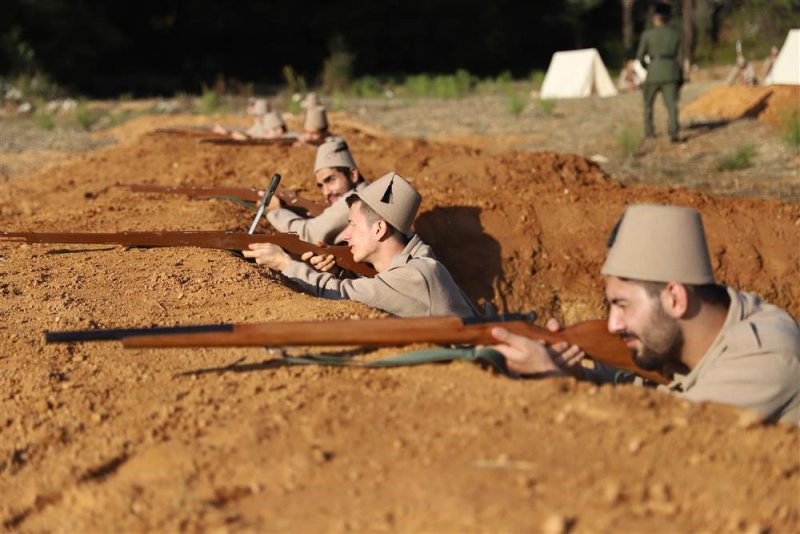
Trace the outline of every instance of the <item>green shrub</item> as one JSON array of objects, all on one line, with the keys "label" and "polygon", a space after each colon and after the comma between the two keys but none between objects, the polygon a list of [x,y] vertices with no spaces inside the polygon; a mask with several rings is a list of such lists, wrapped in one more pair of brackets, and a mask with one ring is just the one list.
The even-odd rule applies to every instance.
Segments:
[{"label": "green shrub", "polygon": [[287,103],[287,111],[294,115],[303,115],[303,109],[301,105],[299,100],[295,100],[294,98],[290,98]]},{"label": "green shrub", "polygon": [[617,131],[617,143],[621,153],[626,158],[631,158],[635,153],[641,144],[643,136],[639,127],[623,126]]},{"label": "green shrub", "polygon": [[308,92],[308,88],[304,76],[297,74],[292,66],[288,65],[283,67],[283,74],[287,91],[291,94],[298,94],[296,93],[304,94]]},{"label": "green shrub", "polygon": [[735,152],[720,159],[717,165],[717,170],[722,171],[740,170],[752,167],[752,159],[755,153],[754,145],[748,144],[738,146]]},{"label": "green shrub", "polygon": [[473,76],[467,71],[463,69],[459,69],[453,75],[439,75],[433,76],[425,74],[413,75],[407,76],[403,85],[403,90],[406,95],[413,97],[433,97],[445,99],[459,98],[468,94],[472,89],[475,81]]},{"label": "green shrub", "polygon": [[347,89],[351,79],[355,55],[349,52],[343,38],[337,34],[331,41],[329,46],[330,52],[329,56],[323,61],[322,77],[322,89],[328,92],[344,91]]},{"label": "green shrub", "polygon": [[44,130],[50,131],[55,128],[55,122],[54,118],[51,113],[44,109],[40,109],[36,111],[35,120],[38,127]]},{"label": "green shrub", "polygon": [[96,110],[92,110],[85,99],[81,99],[75,111],[75,118],[79,126],[85,131],[90,131],[92,127],[97,121],[100,115]]},{"label": "green shrub", "polygon": [[525,107],[525,98],[517,92],[512,90],[508,94],[508,109],[511,115],[518,118],[523,111]]},{"label": "green shrub", "polygon": [[214,90],[204,86],[202,91],[200,107],[201,113],[206,114],[212,113],[218,110],[221,104],[221,100],[219,94]]},{"label": "green shrub", "polygon": [[356,80],[351,83],[347,92],[353,96],[367,98],[375,98],[381,96],[383,93],[380,81],[376,77],[370,76],[365,76]]},{"label": "green shrub", "polygon": [[796,111],[783,117],[780,123],[781,131],[781,135],[784,141],[792,148],[796,150],[800,150],[800,117]]},{"label": "green shrub", "polygon": [[545,116],[550,116],[554,111],[557,102],[553,99],[548,99],[538,98],[536,102],[537,102],[537,108],[540,113]]},{"label": "green shrub", "polygon": [[543,83],[545,76],[545,71],[539,70],[533,70],[530,75],[530,81],[533,87],[533,89],[538,90],[540,89]]}]

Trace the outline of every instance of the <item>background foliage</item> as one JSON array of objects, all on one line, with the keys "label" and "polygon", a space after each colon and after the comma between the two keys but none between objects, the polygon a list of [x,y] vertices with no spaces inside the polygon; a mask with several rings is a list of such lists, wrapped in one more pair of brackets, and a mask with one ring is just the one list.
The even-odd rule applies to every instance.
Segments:
[{"label": "background foliage", "polygon": [[[104,96],[131,93],[136,96],[192,91],[220,79],[255,82],[258,90],[285,82],[285,66],[291,66],[298,77],[333,91],[343,89],[349,79],[368,75],[387,77],[418,73],[453,73],[461,69],[482,77],[495,76],[508,69],[517,78],[526,77],[534,70],[545,70],[554,50],[597,47],[610,68],[619,68],[626,53],[621,40],[622,0],[549,0],[545,2],[502,0],[405,0],[314,2],[247,0],[228,2],[209,0],[120,1],[94,0],[5,0],[0,25],[0,73],[5,76],[42,73],[55,82],[87,95]],[[705,60],[728,59],[730,42],[740,37],[751,50],[763,53],[772,43],[780,46],[788,28],[800,25],[800,0],[694,0],[698,33],[698,58]],[[636,38],[645,26],[652,3],[648,0],[634,0],[632,11]],[[684,0],[673,0],[678,14]]]}]

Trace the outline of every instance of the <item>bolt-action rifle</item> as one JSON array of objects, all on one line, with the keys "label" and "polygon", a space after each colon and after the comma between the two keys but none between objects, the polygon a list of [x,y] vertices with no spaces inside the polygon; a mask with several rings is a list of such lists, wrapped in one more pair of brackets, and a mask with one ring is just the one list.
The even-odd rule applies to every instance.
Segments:
[{"label": "bolt-action rifle", "polygon": [[[152,184],[122,184],[118,187],[124,187],[133,192],[156,193],[186,195],[192,198],[217,197],[229,197],[257,203],[261,198],[258,194],[259,189],[242,187],[220,186],[187,185],[171,186]],[[279,198],[285,207],[308,217],[315,217],[324,211],[327,205],[310,200],[300,195],[297,191],[291,190],[276,191],[275,196]]]},{"label": "bolt-action rifle", "polygon": [[496,344],[490,330],[495,327],[502,327],[516,334],[551,343],[563,341],[580,346],[593,360],[633,372],[654,381],[665,382],[664,376],[642,370],[635,365],[627,348],[620,338],[608,332],[604,321],[597,320],[578,323],[557,332],[552,332],[534,324],[524,316],[514,315],[491,318],[463,319],[455,316],[350,320],[279,322],[243,324],[221,324],[125,329],[105,329],[45,332],[45,341],[49,343],[61,342],[118,340],[127,348],[222,347],[244,347],[259,346],[276,347],[299,346],[369,346],[373,347],[400,346],[416,343],[486,345]]},{"label": "bolt-action rifle", "polygon": [[238,251],[247,249],[249,244],[258,243],[274,243],[289,252],[298,256],[310,251],[317,255],[332,254],[340,267],[365,276],[373,276],[377,273],[372,267],[365,263],[356,262],[347,246],[316,245],[302,241],[294,234],[283,233],[250,235],[246,233],[202,231],[158,231],[154,232],[88,233],[0,232],[0,241],[9,241],[29,243],[64,244],[111,244],[138,247],[165,247],[190,246]]}]

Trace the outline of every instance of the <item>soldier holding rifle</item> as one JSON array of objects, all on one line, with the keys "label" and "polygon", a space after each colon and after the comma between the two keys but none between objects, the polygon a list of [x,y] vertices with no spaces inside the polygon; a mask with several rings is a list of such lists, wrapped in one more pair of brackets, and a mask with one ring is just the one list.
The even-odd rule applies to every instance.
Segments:
[{"label": "soldier holding rifle", "polygon": [[[674,379],[665,389],[693,401],[709,401],[735,405],[756,411],[769,421],[783,420],[800,424],[800,328],[788,313],[750,293],[741,292],[715,283],[700,214],[696,210],[673,206],[629,206],[611,237],[607,259],[602,269],[609,308],[608,331],[622,336],[639,368],[656,371]],[[562,345],[550,347],[498,328],[492,333],[501,344],[494,347],[505,355],[511,369],[524,374],[560,374],[564,368],[595,382],[613,382],[615,371],[601,365],[591,370],[576,365],[582,355],[579,348]]]},{"label": "soldier holding rifle", "polygon": [[305,218],[290,210],[283,208],[278,198],[273,197],[268,205],[267,219],[276,230],[286,233],[295,233],[304,241],[312,243],[322,242],[328,244],[342,243],[342,233],[347,225],[349,209],[344,198],[349,192],[362,190],[367,184],[360,172],[345,141],[333,141],[321,145],[317,151],[314,168],[316,184],[330,206],[314,218]]},{"label": "soldier holding rifle", "polygon": [[401,317],[419,317],[449,315],[467,317],[478,315],[475,307],[457,285],[448,271],[435,257],[430,247],[410,230],[422,197],[406,179],[392,172],[346,198],[349,209],[349,225],[342,236],[350,246],[355,261],[370,263],[378,273],[374,278],[340,279],[331,273],[319,272],[305,263],[293,260],[279,247],[268,243],[250,245],[250,249],[243,251],[244,257],[254,258],[257,263],[282,272],[308,292],[322,298],[355,300]]}]

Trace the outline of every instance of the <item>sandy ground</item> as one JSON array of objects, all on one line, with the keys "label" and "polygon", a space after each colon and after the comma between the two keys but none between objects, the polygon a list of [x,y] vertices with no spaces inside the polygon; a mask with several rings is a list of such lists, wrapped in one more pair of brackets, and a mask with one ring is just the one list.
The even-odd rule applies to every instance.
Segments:
[{"label": "sandy ground", "polygon": [[[567,379],[515,381],[466,363],[383,370],[285,366],[278,355],[261,349],[125,350],[116,344],[44,345],[41,331],[74,328],[373,317],[380,314],[360,304],[322,301],[301,294],[279,277],[225,252],[193,249],[131,249],[97,246],[2,245],[0,251],[0,513],[4,532],[196,531],[297,531],[791,532],[800,526],[800,429],[789,425],[761,426],[749,413],[722,406],[690,403],[636,387],[597,387]],[[394,170],[413,179],[425,198],[416,226],[474,301],[491,300],[501,311],[531,310],[569,322],[605,316],[600,268],[606,235],[628,202],[665,202],[696,207],[703,212],[717,279],[756,292],[800,317],[800,205],[773,200],[719,197],[681,187],[625,186],[583,156],[549,152],[523,152],[456,142],[394,137],[339,115],[334,117],[368,178]],[[262,185],[274,171],[284,175],[284,184],[310,190],[313,151],[303,148],[207,146],[194,139],[148,133],[160,126],[201,123],[202,117],[142,117],[109,133],[119,144],[60,160],[32,174],[10,173],[0,182],[0,227],[5,230],[109,231],[163,229],[245,230],[252,214],[231,203],[134,194],[113,186],[130,182]]]}]

